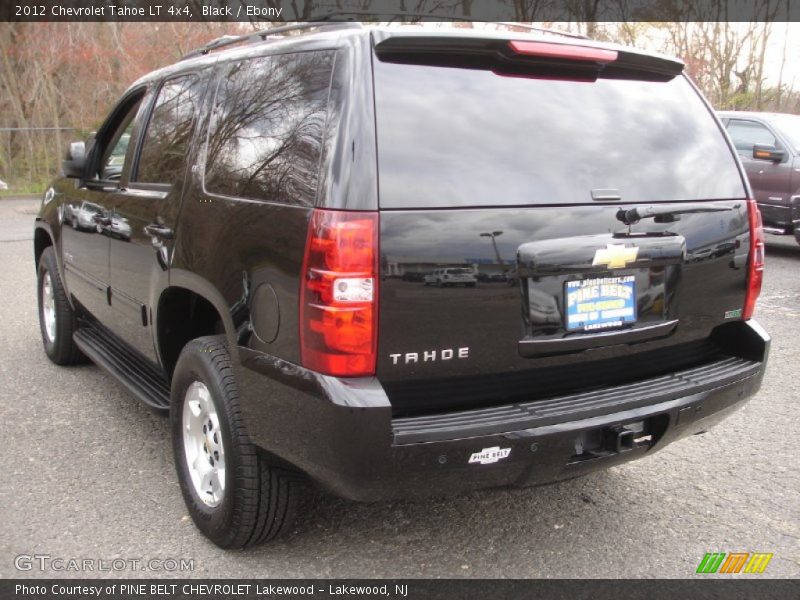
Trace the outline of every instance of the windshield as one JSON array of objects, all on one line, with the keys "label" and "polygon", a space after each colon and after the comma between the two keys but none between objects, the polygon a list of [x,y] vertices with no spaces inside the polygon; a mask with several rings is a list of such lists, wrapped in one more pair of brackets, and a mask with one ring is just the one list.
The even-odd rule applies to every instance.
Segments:
[{"label": "windshield", "polygon": [[487,70],[391,63],[376,60],[374,68],[380,180],[380,205],[384,208],[444,208],[449,207],[592,203],[592,190],[616,190],[624,201],[641,202],[744,198],[745,192],[735,157],[707,107],[684,77],[665,82],[613,79],[585,82],[529,77],[502,76]]},{"label": "windshield", "polygon": [[770,122],[776,126],[796,151],[800,152],[800,116],[792,115],[781,115],[770,119]]}]

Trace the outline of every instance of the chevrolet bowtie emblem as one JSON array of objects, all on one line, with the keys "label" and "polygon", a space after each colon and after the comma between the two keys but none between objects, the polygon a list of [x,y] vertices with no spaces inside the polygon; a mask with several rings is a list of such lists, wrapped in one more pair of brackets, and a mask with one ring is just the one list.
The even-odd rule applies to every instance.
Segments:
[{"label": "chevrolet bowtie emblem", "polygon": [[637,247],[627,247],[622,244],[607,244],[606,249],[598,249],[595,253],[592,265],[606,265],[610,269],[624,268],[627,264],[635,261],[637,257],[639,248]]}]

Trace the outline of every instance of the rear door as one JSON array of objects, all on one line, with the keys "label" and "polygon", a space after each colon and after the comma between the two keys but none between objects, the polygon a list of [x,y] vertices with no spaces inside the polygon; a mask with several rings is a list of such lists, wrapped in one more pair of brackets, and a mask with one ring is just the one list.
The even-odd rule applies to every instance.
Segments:
[{"label": "rear door", "polygon": [[133,133],[137,146],[136,158],[119,191],[114,195],[104,232],[110,243],[110,279],[113,317],[108,326],[148,359],[156,360],[152,327],[153,305],[162,289],[167,286],[167,272],[187,166],[186,157],[195,129],[195,121],[200,112],[207,80],[199,74],[191,73],[168,79],[155,89],[154,99],[141,128]]},{"label": "rear door", "polygon": [[[412,414],[505,403],[633,380],[708,360],[720,349],[709,341],[714,329],[740,314],[745,294],[748,227],[745,186],[734,155],[710,110],[687,79],[648,64],[597,73],[597,64],[506,62],[458,55],[450,62],[408,50],[383,53],[378,43],[374,68],[380,189],[382,270],[378,370],[397,414]],[[428,287],[403,274],[432,271],[440,264],[476,272],[476,286]]]}]

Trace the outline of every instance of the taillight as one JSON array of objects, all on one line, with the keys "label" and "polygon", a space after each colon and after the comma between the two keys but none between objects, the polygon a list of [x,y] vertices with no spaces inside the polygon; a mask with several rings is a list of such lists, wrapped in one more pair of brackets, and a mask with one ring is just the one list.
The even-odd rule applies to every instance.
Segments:
[{"label": "taillight", "polygon": [[515,54],[559,59],[593,61],[601,63],[608,63],[616,61],[618,57],[617,51],[591,47],[558,43],[513,40],[509,42],[509,46]]},{"label": "taillight", "polygon": [[374,374],[377,348],[378,252],[378,214],[371,212],[349,212],[314,209],[310,220],[302,274],[300,301],[300,338],[302,363],[306,368],[330,375],[343,376],[365,376]]},{"label": "taillight", "polygon": [[750,232],[750,250],[748,264],[748,272],[747,287],[743,312],[743,319],[750,319],[754,311],[756,302],[761,290],[765,260],[765,239],[760,212],[755,201],[751,199],[748,203],[748,216]]}]

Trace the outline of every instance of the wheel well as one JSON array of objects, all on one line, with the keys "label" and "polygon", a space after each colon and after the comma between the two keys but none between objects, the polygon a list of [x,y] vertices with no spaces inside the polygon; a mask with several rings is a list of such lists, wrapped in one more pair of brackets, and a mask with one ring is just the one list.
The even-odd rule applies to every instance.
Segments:
[{"label": "wheel well", "polygon": [[187,342],[199,337],[224,333],[223,321],[215,307],[206,299],[194,292],[183,288],[170,288],[163,293],[159,302],[157,317],[157,339],[162,365],[171,378],[180,353]]},{"label": "wheel well", "polygon": [[53,244],[52,240],[47,232],[41,228],[36,228],[34,234],[35,269],[36,267],[38,269],[39,262],[42,254],[46,248],[52,246]]}]

